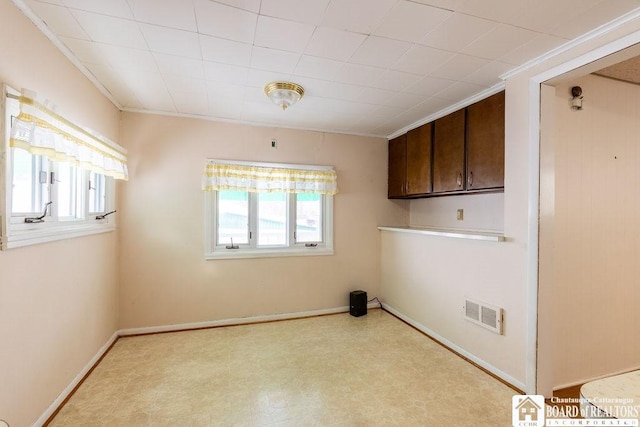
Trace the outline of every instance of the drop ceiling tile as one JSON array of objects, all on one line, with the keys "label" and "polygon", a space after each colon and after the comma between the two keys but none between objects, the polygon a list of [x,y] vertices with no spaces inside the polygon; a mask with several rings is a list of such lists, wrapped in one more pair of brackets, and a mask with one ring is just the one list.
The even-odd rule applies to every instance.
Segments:
[{"label": "drop ceiling tile", "polygon": [[99,14],[128,19],[132,19],[133,17],[130,7],[125,0],[111,0],[107,1],[101,0],[63,0],[63,3],[70,8]]},{"label": "drop ceiling tile", "polygon": [[324,26],[365,34],[371,34],[373,30],[399,0],[332,0],[326,10],[321,23]]},{"label": "drop ceiling tile", "polygon": [[178,113],[194,115],[209,115],[209,103],[206,94],[202,92],[198,93],[190,92],[171,92],[171,96],[172,98]]},{"label": "drop ceiling tile", "polygon": [[144,108],[154,111],[175,112],[175,107],[162,77],[159,73],[141,73],[140,72],[123,74],[123,80],[133,92]]},{"label": "drop ceiling tile", "polygon": [[244,86],[214,81],[206,81],[207,92],[209,100],[213,102],[218,99],[236,99],[242,101],[244,94],[245,90]]},{"label": "drop ceiling tile", "polygon": [[308,95],[313,96],[351,101],[359,101],[359,97],[364,87],[340,83],[324,80],[296,76],[292,76],[291,80],[301,85],[305,90],[305,97]]},{"label": "drop ceiling tile", "polygon": [[539,35],[539,33],[505,24],[501,24],[492,30],[464,48],[461,52],[478,57],[489,59],[496,59],[531,41]]},{"label": "drop ceiling tile", "polygon": [[260,12],[263,15],[314,25],[319,25],[330,0],[262,0]]},{"label": "drop ceiling tile", "polygon": [[213,81],[242,85],[246,82],[249,69],[245,67],[234,66],[226,64],[216,63],[205,61],[204,63],[205,79]]},{"label": "drop ceiling tile", "polygon": [[204,80],[203,61],[170,55],[155,53],[153,55],[160,71],[164,75],[168,74],[185,77]]},{"label": "drop ceiling tile", "polygon": [[361,93],[358,99],[360,102],[382,106],[386,104],[396,93],[396,91],[374,88],[364,88]]},{"label": "drop ceiling tile", "polygon": [[373,32],[373,34],[394,39],[418,43],[427,34],[452,15],[451,11],[403,0],[400,0],[394,7],[377,28]]},{"label": "drop ceiling tile", "polygon": [[359,47],[350,58],[349,62],[367,65],[377,66],[387,68],[397,61],[412,45],[411,43],[374,36],[369,36]]},{"label": "drop ceiling tile", "polygon": [[403,92],[397,92],[385,102],[385,105],[391,107],[403,108],[408,109],[426,100],[426,96],[415,94]]},{"label": "drop ceiling tile", "polygon": [[398,90],[403,91],[421,79],[421,76],[394,70],[386,70],[379,79],[375,82],[374,86],[381,89]]},{"label": "drop ceiling tile", "polygon": [[34,1],[28,1],[26,4],[40,17],[56,36],[64,36],[79,39],[89,40],[89,37],[75,18],[67,8],[51,4]]},{"label": "drop ceiling tile", "polygon": [[63,37],[59,37],[60,41],[62,41],[78,60],[91,63],[98,64],[108,65],[108,62],[104,55],[101,45],[102,44],[73,38]]},{"label": "drop ceiling tile", "polygon": [[178,29],[190,31],[197,31],[194,9],[192,0],[127,0],[137,21],[152,24]]},{"label": "drop ceiling tile", "polygon": [[139,49],[146,49],[147,45],[141,32],[138,26],[134,21],[82,11],[73,10],[72,13],[93,41],[120,46]]},{"label": "drop ceiling tile", "polygon": [[296,66],[301,56],[300,54],[291,52],[254,46],[252,52],[251,67],[259,70],[280,72],[288,74],[291,74]]},{"label": "drop ceiling tile", "polygon": [[437,92],[442,90],[450,86],[456,82],[452,80],[438,78],[428,77],[424,77],[416,83],[407,89],[407,91],[417,94],[428,96],[433,96]]},{"label": "drop ceiling tile", "polygon": [[233,98],[218,98],[213,100],[209,100],[209,111],[211,115],[224,119],[239,120],[242,115],[242,108],[243,104],[242,100],[238,100]]},{"label": "drop ceiling tile", "polygon": [[420,75],[426,75],[437,68],[443,63],[454,57],[454,53],[419,45],[413,45],[391,68],[393,69]]},{"label": "drop ceiling tile", "polygon": [[315,27],[312,25],[263,16],[259,16],[257,24],[254,45],[264,47],[299,53],[303,53],[312,34]]},{"label": "drop ceiling tile", "polygon": [[257,18],[257,14],[233,7],[207,0],[194,0],[198,30],[199,33],[251,44],[254,40],[255,27]]},{"label": "drop ceiling tile", "polygon": [[62,2],[61,0],[37,0],[40,1],[41,3],[45,3],[54,4],[60,6],[65,6]]},{"label": "drop ceiling tile", "polygon": [[307,55],[302,55],[297,65],[294,70],[294,74],[296,75],[321,79],[328,80],[332,80],[340,70],[344,64],[344,62]]},{"label": "drop ceiling tile", "polygon": [[107,66],[97,64],[83,63],[83,64],[112,95],[122,107],[129,108],[141,108],[142,106],[133,93],[122,80],[120,73],[122,72]]},{"label": "drop ceiling tile", "polygon": [[499,23],[472,16],[455,13],[443,22],[425,36],[419,43],[432,47],[455,52],[459,52],[466,46],[499,25]]},{"label": "drop ceiling tile", "polygon": [[256,13],[258,13],[260,8],[260,0],[215,0],[215,1],[229,5],[237,8]]},{"label": "drop ceiling tile", "polygon": [[251,69],[249,69],[246,82],[247,89],[252,92],[258,93],[263,91],[264,86],[270,82],[274,81],[278,81],[283,80],[288,82],[290,75],[283,73],[274,72]]},{"label": "drop ceiling tile", "polygon": [[379,80],[385,70],[382,68],[374,67],[363,65],[346,63],[341,69],[336,76],[336,80],[342,83],[358,85],[364,86],[375,87],[375,83]]},{"label": "drop ceiling tile", "polygon": [[171,94],[178,93],[198,93],[207,94],[207,86],[205,80],[173,75],[164,75],[163,77],[166,87]]},{"label": "drop ceiling tile", "polygon": [[151,51],[161,53],[180,56],[195,59],[201,59],[202,56],[199,37],[196,33],[168,28],[160,26],[145,24],[140,24],[140,28],[147,43]]},{"label": "drop ceiling tile", "polygon": [[514,66],[500,61],[492,61],[492,62],[479,69],[463,79],[466,82],[488,87],[493,86],[501,82],[500,76],[514,68]]},{"label": "drop ceiling tile", "polygon": [[498,22],[509,22],[521,13],[524,2],[520,1],[504,0],[484,0],[480,1],[470,0],[457,0],[452,4],[450,0],[440,0],[436,1],[428,1],[429,4],[433,4],[445,8],[453,10],[456,12],[479,17]]},{"label": "drop ceiling tile", "polygon": [[503,62],[516,65],[520,65],[530,60],[546,53],[567,42],[569,40],[545,34],[541,34],[529,42],[502,56],[498,59]]},{"label": "drop ceiling tile", "polygon": [[383,123],[395,117],[405,111],[405,109],[401,108],[385,106],[380,106],[371,113],[370,117],[375,120],[379,123]]},{"label": "drop ceiling tile", "polygon": [[153,55],[148,51],[103,44],[96,44],[108,64],[117,69],[124,71],[129,71],[134,74],[139,72],[158,73],[159,71]]},{"label": "drop ceiling tile", "polygon": [[429,76],[439,78],[454,80],[462,80],[474,72],[490,63],[491,61],[484,59],[462,54],[458,54],[430,73]]},{"label": "drop ceiling tile", "polygon": [[252,45],[214,37],[199,35],[202,52],[202,56],[204,60],[215,62],[226,63],[231,65],[244,66],[249,66],[251,58]]},{"label": "drop ceiling tile", "polygon": [[305,53],[309,55],[321,57],[341,61],[347,61],[356,51],[366,39],[366,35],[324,27],[318,27],[311,38],[306,49]]},{"label": "drop ceiling tile", "polygon": [[453,103],[472,96],[481,92],[488,88],[483,86],[482,86],[464,82],[457,82],[438,92],[433,96],[440,98],[451,101]]},{"label": "drop ceiling tile", "polygon": [[571,19],[566,19],[552,30],[550,34],[569,39],[573,39],[597,27],[633,10],[638,7],[638,3],[633,0],[623,0],[609,1],[605,0],[598,2],[591,7],[579,7],[574,10]]}]

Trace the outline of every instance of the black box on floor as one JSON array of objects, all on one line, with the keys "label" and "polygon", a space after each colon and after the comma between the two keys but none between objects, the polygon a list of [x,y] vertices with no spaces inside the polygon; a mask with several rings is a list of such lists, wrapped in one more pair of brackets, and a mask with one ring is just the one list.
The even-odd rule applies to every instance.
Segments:
[{"label": "black box on floor", "polygon": [[350,292],[350,314],[355,317],[359,317],[367,314],[367,292],[360,290]]}]

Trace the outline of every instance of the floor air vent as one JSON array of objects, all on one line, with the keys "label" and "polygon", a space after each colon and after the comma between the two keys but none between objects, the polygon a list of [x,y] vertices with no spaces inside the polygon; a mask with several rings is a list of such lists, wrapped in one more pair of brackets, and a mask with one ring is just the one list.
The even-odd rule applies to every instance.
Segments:
[{"label": "floor air vent", "polygon": [[465,301],[464,313],[466,319],[501,335],[502,333],[503,309],[468,298]]}]

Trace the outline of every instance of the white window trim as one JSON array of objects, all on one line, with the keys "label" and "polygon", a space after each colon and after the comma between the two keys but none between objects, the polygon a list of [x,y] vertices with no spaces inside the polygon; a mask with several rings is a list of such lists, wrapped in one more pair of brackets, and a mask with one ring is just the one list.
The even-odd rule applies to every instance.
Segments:
[{"label": "white window trim", "polygon": [[[85,212],[85,219],[63,220],[52,222],[48,215],[43,223],[29,224],[23,222],[23,218],[32,215],[28,214],[11,215],[12,194],[10,189],[13,174],[11,162],[11,153],[8,145],[11,129],[10,120],[7,120],[7,94],[18,95],[20,93],[3,84],[0,103],[0,133],[3,139],[0,145],[0,170],[5,172],[0,174],[0,249],[4,250],[68,239],[110,232],[116,230],[116,220],[115,215],[110,215],[100,220],[95,219],[96,213]],[[109,178],[105,181],[106,192],[105,212],[113,211],[115,202],[115,179]]]},{"label": "white window trim", "polygon": [[[204,215],[205,221],[205,260],[228,259],[263,258],[274,257],[309,256],[326,256],[334,254],[333,237],[333,195],[323,195],[323,234],[324,240],[313,247],[306,246],[302,243],[295,243],[285,247],[258,247],[246,244],[240,245],[239,249],[228,250],[223,247],[226,245],[216,245],[217,239],[217,191],[205,191]],[[322,166],[274,163],[231,161],[225,161],[226,163],[253,166],[308,169],[315,170],[323,170],[328,168]],[[293,225],[289,230],[288,242],[294,242],[293,231]],[[250,230],[255,231],[256,227],[250,220]],[[250,206],[249,211],[255,210],[256,206]]]}]

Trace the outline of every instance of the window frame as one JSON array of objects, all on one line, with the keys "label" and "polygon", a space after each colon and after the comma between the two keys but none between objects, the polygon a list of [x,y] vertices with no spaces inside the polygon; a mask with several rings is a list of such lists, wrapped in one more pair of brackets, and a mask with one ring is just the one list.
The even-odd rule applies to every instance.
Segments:
[{"label": "window frame", "polygon": [[105,176],[105,212],[95,213],[89,211],[89,181],[90,171],[78,168],[75,174],[79,176],[74,187],[79,188],[84,188],[84,193],[81,197],[83,205],[79,209],[82,218],[66,217],[59,217],[56,204],[59,203],[57,182],[51,183],[51,172],[57,173],[59,164],[65,164],[42,156],[42,161],[47,164],[47,181],[49,199],[55,202],[49,207],[43,222],[37,223],[26,223],[24,218],[41,216],[44,210],[44,199],[42,209],[37,212],[12,213],[13,193],[13,148],[9,147],[12,117],[18,113],[19,109],[18,101],[7,97],[8,94],[19,95],[19,93],[3,85],[2,97],[0,111],[0,133],[3,138],[0,148],[0,157],[2,161],[0,165],[0,192],[0,249],[4,250],[72,238],[108,232],[115,230],[116,220],[114,215],[110,215],[102,219],[95,219],[99,215],[114,210],[115,202],[115,179]]},{"label": "window frame", "polygon": [[[227,243],[218,243],[218,199],[219,191],[205,191],[204,215],[205,223],[205,259],[209,260],[301,256],[321,256],[334,254],[333,239],[333,205],[334,201],[332,195],[322,195],[321,219],[322,239],[317,242],[297,242],[295,234],[296,230],[296,193],[287,193],[287,244],[283,246],[258,246],[258,192],[248,192],[248,224],[249,244],[234,244],[239,249],[226,249]],[[277,164],[253,162],[233,162],[249,166],[263,166],[287,168],[320,168],[316,166],[293,164]]]}]

